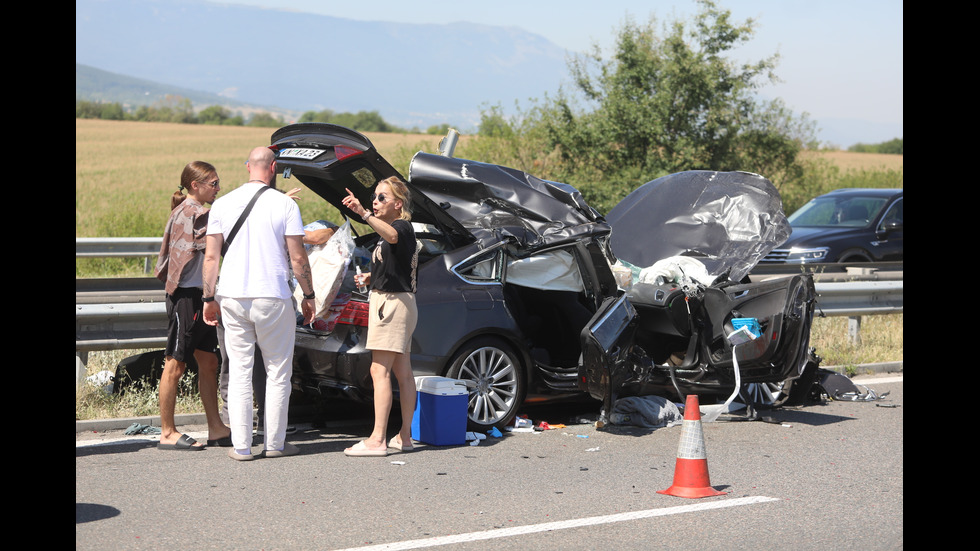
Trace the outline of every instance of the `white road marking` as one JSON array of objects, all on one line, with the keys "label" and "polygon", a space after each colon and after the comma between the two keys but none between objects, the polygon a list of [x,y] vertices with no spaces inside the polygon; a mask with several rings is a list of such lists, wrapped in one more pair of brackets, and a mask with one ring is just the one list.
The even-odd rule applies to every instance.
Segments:
[{"label": "white road marking", "polygon": [[444,536],[352,548],[339,551],[387,551],[415,549],[522,535],[573,528],[695,512],[775,501],[779,499],[762,496],[728,499],[687,505],[592,517],[509,528],[498,529],[448,536]]}]

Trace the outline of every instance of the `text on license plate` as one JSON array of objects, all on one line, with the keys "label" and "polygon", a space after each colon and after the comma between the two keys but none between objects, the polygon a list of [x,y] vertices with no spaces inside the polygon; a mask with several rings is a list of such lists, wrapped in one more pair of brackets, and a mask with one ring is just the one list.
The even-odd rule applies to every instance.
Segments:
[{"label": "text on license plate", "polygon": [[323,150],[310,148],[289,148],[279,151],[279,158],[293,158],[310,160],[323,153]]}]

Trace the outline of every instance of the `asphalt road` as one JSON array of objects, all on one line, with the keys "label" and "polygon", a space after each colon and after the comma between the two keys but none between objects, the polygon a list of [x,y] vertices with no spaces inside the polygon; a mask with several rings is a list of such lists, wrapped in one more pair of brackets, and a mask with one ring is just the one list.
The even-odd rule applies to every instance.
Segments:
[{"label": "asphalt road", "polygon": [[[839,402],[766,412],[769,422],[745,421],[702,423],[711,486],[727,493],[719,497],[688,499],[656,493],[672,485],[681,427],[652,430],[629,427],[594,428],[594,403],[580,403],[530,407],[531,418],[567,426],[536,433],[509,433],[473,446],[419,446],[417,451],[380,458],[349,458],[341,451],[369,433],[369,414],[346,407],[319,429],[304,423],[290,439],[302,452],[292,457],[234,463],[220,447],[198,452],[158,451],[153,437],[125,437],[120,430],[76,433],[76,549],[156,549],[193,547],[223,549],[409,549],[434,547],[458,549],[629,549],[830,548],[893,549],[903,548],[903,384],[901,376],[854,380],[888,396],[873,402]],[[192,436],[206,436],[201,426],[183,426]]]}]

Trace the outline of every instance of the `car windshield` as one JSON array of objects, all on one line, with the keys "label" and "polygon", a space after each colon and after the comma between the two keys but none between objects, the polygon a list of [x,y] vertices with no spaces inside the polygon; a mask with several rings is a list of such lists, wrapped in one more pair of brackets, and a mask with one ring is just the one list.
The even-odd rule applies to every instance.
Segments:
[{"label": "car windshield", "polygon": [[835,197],[831,196],[821,196],[812,200],[788,217],[790,224],[795,227],[801,226],[824,227],[864,227],[877,217],[879,213],[886,203],[888,199],[880,197],[858,196]]}]

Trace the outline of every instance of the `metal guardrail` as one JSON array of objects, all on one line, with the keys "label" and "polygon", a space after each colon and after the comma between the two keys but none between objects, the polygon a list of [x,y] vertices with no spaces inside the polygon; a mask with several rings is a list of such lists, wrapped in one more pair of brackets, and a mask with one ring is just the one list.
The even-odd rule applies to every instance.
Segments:
[{"label": "metal guardrail", "polygon": [[121,303],[119,304],[76,304],[76,352],[87,352],[99,350],[154,348],[166,347],[168,320],[165,303]]},{"label": "metal guardrail", "polygon": [[151,273],[162,244],[162,237],[97,238],[76,238],[76,258],[115,257],[144,257],[144,273]]},{"label": "metal guardrail", "polygon": [[894,314],[903,312],[903,281],[853,281],[851,282],[819,282],[815,284],[818,297],[817,303],[819,311],[828,316],[852,316]]},{"label": "metal guardrail", "polygon": [[[104,303],[109,296],[96,291],[92,300],[87,303],[79,303],[80,292],[77,283],[76,296],[76,351],[83,352],[98,350],[150,348],[165,346],[167,323],[166,306],[159,290],[149,289],[142,293],[124,288],[118,291],[131,302]],[[859,340],[860,317],[867,315],[894,314],[903,312],[903,281],[898,281],[817,282],[815,286],[818,296],[818,311],[827,316],[847,316],[851,319],[849,330],[852,340]],[[152,287],[163,286],[154,278],[142,278]],[[133,281],[123,280],[127,285],[133,285]],[[102,303],[95,297],[102,296]]]},{"label": "metal guardrail", "polygon": [[[83,355],[89,351],[164,347],[166,343],[167,318],[162,283],[154,278],[114,278],[110,279],[76,279],[76,351]],[[902,263],[861,264],[866,271],[885,270],[866,274],[844,273],[848,266],[837,264],[806,265],[805,270],[814,273],[819,312],[827,316],[846,316],[850,318],[849,331],[852,341],[859,341],[861,316],[899,313],[903,311]],[[162,237],[130,238],[76,238],[76,257],[146,257],[146,273],[151,272],[162,242]],[[801,265],[760,264],[751,274],[753,282],[761,277],[796,274],[805,269]],[[852,281],[834,281],[845,278]]]}]

